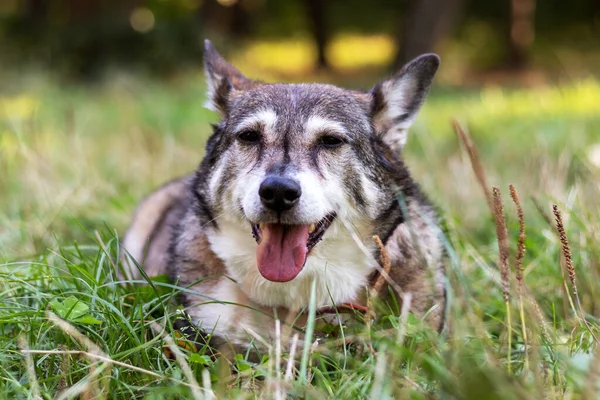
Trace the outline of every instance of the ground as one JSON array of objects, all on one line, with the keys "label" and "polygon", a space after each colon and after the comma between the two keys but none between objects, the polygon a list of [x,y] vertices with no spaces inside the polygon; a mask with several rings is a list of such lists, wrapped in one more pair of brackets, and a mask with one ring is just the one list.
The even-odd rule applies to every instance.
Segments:
[{"label": "ground", "polygon": [[[34,80],[5,91],[0,98],[0,315],[0,397],[68,397],[78,392],[115,398],[189,398],[196,386],[212,388],[218,397],[290,396],[312,398],[562,398],[594,398],[600,389],[600,354],[594,352],[600,336],[600,229],[600,110],[600,82],[591,79],[524,90],[494,86],[466,89],[437,85],[410,133],[404,156],[414,175],[441,210],[447,229],[448,271],[452,305],[449,311],[450,330],[439,336],[414,319],[390,316],[369,328],[360,322],[343,329],[342,338],[297,354],[297,374],[291,379],[282,378],[285,371],[277,367],[275,347],[260,363],[246,362],[241,354],[233,361],[213,359],[182,346],[183,357],[177,360],[164,349],[177,309],[168,302],[176,292],[165,282],[135,289],[118,285],[112,258],[138,199],[165,181],[191,171],[199,163],[215,114],[203,108],[204,90],[201,72],[164,83],[119,74],[105,84],[86,88]],[[509,239],[510,292],[503,298],[495,222],[464,146],[451,127],[454,118],[470,133],[487,180],[486,188],[499,187],[504,204]],[[526,232],[523,281],[516,280],[518,223],[517,211],[509,195],[509,183],[515,186],[523,205]],[[553,203],[561,211],[571,250],[577,293],[569,276],[552,210]],[[167,328],[164,336],[153,331],[152,320]]]}]

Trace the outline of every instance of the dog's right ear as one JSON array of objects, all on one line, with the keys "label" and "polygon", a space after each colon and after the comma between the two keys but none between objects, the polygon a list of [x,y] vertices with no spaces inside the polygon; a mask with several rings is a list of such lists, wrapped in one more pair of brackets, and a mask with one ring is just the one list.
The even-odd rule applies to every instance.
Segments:
[{"label": "dog's right ear", "polygon": [[216,50],[209,40],[205,40],[204,65],[207,87],[207,101],[205,105],[207,108],[218,112],[223,116],[228,115],[230,101],[235,97],[237,92],[249,89],[258,85],[258,82],[248,79],[239,71],[225,60]]}]

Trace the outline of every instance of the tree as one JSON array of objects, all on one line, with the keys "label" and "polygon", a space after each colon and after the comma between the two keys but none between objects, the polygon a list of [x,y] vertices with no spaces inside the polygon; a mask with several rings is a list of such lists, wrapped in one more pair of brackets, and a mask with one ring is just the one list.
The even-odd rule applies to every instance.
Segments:
[{"label": "tree", "polygon": [[329,39],[329,33],[326,21],[327,16],[326,12],[327,12],[325,5],[326,1],[322,0],[305,0],[304,3],[310,27],[311,33],[317,47],[317,67],[320,69],[327,69],[329,66],[326,56],[326,49]]},{"label": "tree", "polygon": [[464,0],[410,0],[408,8],[403,18],[402,28],[397,31],[396,41],[399,45],[399,50],[393,62],[393,67],[397,69],[418,55],[434,51],[437,44],[451,32],[462,11],[464,4]]},{"label": "tree", "polygon": [[507,61],[510,68],[521,69],[527,65],[530,48],[534,40],[534,15],[536,7],[536,0],[510,0],[510,16],[507,47],[508,47]]}]

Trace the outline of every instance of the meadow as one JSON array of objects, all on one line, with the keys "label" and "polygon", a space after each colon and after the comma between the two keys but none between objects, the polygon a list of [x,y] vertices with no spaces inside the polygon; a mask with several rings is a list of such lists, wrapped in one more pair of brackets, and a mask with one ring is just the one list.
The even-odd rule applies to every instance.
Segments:
[{"label": "meadow", "polygon": [[[449,330],[440,336],[410,316],[378,312],[381,321],[371,324],[358,318],[346,327],[337,327],[338,340],[307,342],[290,363],[290,355],[274,344],[259,363],[248,361],[244,353],[230,359],[209,357],[207,350],[173,345],[173,319],[182,312],[173,301],[179,289],[160,279],[150,285],[120,286],[116,273],[119,241],[138,200],[165,181],[193,170],[201,159],[215,114],[203,108],[204,90],[201,73],[161,83],[120,74],[103,85],[84,87],[33,79],[5,89],[0,98],[0,398],[256,398],[328,398],[591,399],[600,397],[600,210],[600,83],[592,79],[526,89],[489,86],[465,89],[435,86],[411,132],[404,156],[415,177],[442,212],[447,229],[448,271],[451,305],[448,311]],[[508,236],[499,235],[503,249],[500,253],[496,220],[486,197],[495,186],[500,191]],[[509,193],[509,184],[517,190],[524,216],[524,257],[518,256],[519,213]],[[457,137],[451,121],[456,120],[470,135],[479,164],[477,177],[467,146]],[[562,242],[552,205],[561,213]]]}]

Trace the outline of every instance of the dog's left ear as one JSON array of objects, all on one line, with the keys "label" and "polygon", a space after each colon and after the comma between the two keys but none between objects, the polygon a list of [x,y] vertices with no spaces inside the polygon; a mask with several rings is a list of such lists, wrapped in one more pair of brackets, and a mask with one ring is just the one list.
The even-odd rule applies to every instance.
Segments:
[{"label": "dog's left ear", "polygon": [[376,132],[394,151],[399,152],[407,141],[407,131],[416,117],[424,101],[440,63],[439,57],[434,54],[426,54],[418,57],[407,64],[390,79],[379,83],[371,89],[371,118]]},{"label": "dog's left ear", "polygon": [[223,116],[228,115],[229,105],[232,99],[241,91],[255,87],[260,83],[247,78],[238,70],[224,59],[217,51],[209,40],[205,40],[204,65],[207,87],[207,101],[205,106],[210,109],[218,112]]}]

